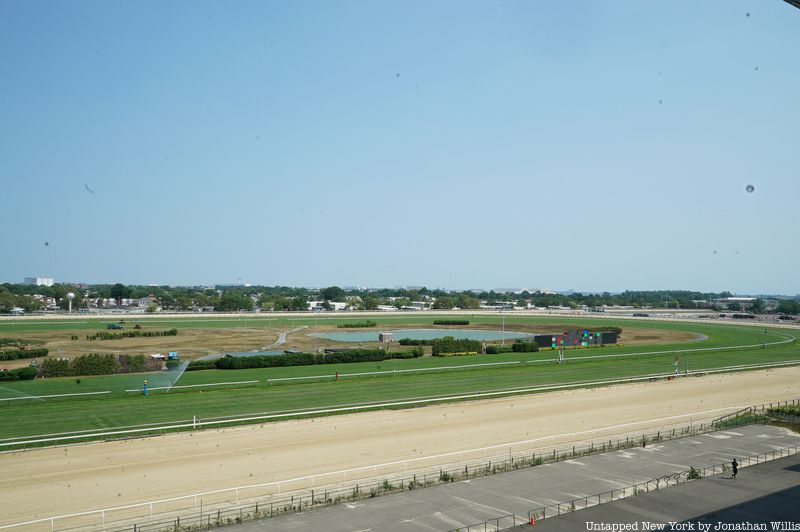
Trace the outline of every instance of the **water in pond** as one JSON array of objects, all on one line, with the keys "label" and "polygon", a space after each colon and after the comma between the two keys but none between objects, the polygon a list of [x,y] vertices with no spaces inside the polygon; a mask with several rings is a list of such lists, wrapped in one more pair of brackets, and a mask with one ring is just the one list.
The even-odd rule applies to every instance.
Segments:
[{"label": "water in pond", "polygon": [[[451,336],[459,339],[482,340],[491,341],[532,337],[532,334],[512,331],[461,329],[402,329],[388,331],[393,333],[395,341],[402,339],[429,340]],[[372,331],[368,332],[360,331],[358,332],[339,332],[313,333],[309,335],[335,341],[348,342],[377,342],[379,333],[387,331]]]}]

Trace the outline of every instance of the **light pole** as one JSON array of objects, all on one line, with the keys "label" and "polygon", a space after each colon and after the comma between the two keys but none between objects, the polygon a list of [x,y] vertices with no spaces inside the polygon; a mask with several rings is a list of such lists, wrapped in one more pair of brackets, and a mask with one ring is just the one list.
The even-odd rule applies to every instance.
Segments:
[{"label": "light pole", "polygon": [[505,337],[504,319],[505,317],[501,309],[502,323],[502,344],[504,347],[505,343]]}]

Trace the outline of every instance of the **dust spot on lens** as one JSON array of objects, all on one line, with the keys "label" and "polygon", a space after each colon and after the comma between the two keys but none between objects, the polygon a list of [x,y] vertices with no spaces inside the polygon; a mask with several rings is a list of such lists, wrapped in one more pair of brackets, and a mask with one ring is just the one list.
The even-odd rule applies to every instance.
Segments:
[{"label": "dust spot on lens", "polygon": [[715,250],[713,252],[714,255],[718,254],[718,252],[719,251]]},{"label": "dust spot on lens", "polygon": [[49,242],[47,241],[45,241],[44,244],[46,247],[49,247]]},{"label": "dust spot on lens", "polygon": [[750,184],[746,186],[746,190],[749,194],[750,193],[754,192],[755,188],[752,184]]}]

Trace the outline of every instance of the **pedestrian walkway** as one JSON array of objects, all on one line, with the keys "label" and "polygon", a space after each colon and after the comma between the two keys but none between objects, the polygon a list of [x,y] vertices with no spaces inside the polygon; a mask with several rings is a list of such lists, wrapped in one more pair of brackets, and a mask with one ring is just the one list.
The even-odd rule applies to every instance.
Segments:
[{"label": "pedestrian walkway", "polygon": [[[800,444],[800,435],[778,427],[754,425],[727,431],[706,434],[566,461],[428,488],[404,492],[240,525],[237,529],[249,532],[274,530],[379,531],[449,530],[510,514],[526,516],[530,509],[609,491],[694,467],[699,468],[730,461],[735,457],[741,458],[794,446]],[[740,480],[746,478],[749,468],[740,471]]]},{"label": "pedestrian walkway", "polygon": [[[628,498],[543,520],[536,524],[535,532],[569,532],[588,529],[595,524],[602,528],[604,524],[612,524],[636,526],[638,530],[671,530],[670,523],[679,523],[673,530],[711,531],[716,530],[756,530],[761,523],[773,531],[772,522],[793,522],[795,526],[776,530],[797,530],[800,526],[800,454],[789,457],[751,466],[740,470],[735,481],[730,472],[646,494]],[[731,525],[728,529],[719,523]]]}]

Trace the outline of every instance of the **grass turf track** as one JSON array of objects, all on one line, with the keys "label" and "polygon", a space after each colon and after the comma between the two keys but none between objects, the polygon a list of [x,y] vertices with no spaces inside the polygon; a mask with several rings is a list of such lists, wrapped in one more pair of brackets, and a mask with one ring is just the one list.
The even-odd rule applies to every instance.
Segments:
[{"label": "grass turf track", "polygon": [[[728,345],[759,344],[764,337],[763,329],[701,324],[658,323],[707,335],[708,340],[686,344],[638,346],[634,348],[609,348],[568,351],[566,365],[550,363],[486,367],[460,370],[351,378],[286,385],[268,386],[264,383],[249,388],[143,396],[123,396],[120,390],[139,387],[143,378],[153,379],[154,374],[83,377],[79,386],[73,378],[40,380],[29,382],[0,383],[6,396],[19,396],[20,392],[35,395],[112,389],[115,393],[112,397],[41,401],[13,401],[0,404],[0,437],[4,438],[190,419],[194,416],[202,418],[288,410],[471,392],[507,388],[635,376],[671,372],[674,354],[635,356],[636,352],[717,347]],[[537,353],[385,361],[378,363],[368,363],[225,371],[186,372],[180,379],[180,385],[311,375],[331,374],[337,370],[343,373],[444,366],[503,361],[553,360],[555,354],[550,350]],[[688,355],[689,370],[701,370],[733,365],[790,361],[800,362],[800,351],[794,343],[759,348],[727,351],[694,352]],[[580,357],[626,353],[631,357],[581,361]],[[786,339],[786,331],[768,331],[767,342]],[[602,319],[600,324],[630,327],[634,322],[614,322]],[[590,320],[575,320],[591,325]],[[654,322],[645,322],[650,329]]]}]

